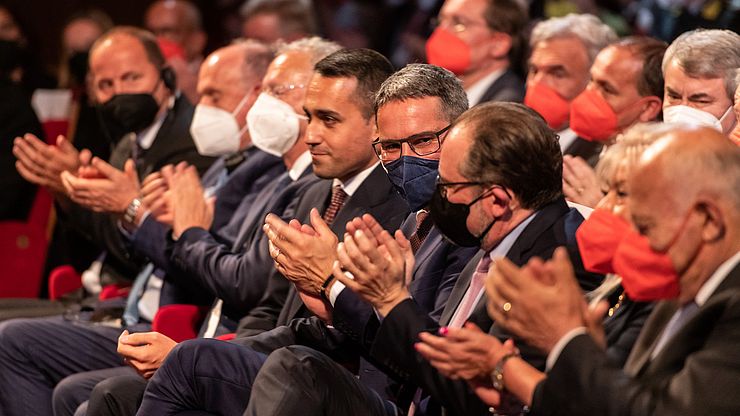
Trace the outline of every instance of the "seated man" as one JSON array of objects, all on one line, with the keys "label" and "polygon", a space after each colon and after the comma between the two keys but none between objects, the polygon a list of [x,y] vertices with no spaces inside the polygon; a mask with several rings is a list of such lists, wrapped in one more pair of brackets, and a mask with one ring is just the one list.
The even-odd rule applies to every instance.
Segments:
[{"label": "seated man", "polygon": [[665,122],[687,122],[712,127],[726,135],[730,134],[738,121],[733,110],[733,105],[738,84],[738,68],[740,68],[740,34],[727,30],[706,30],[698,29],[683,34],[671,43],[665,54],[662,67],[665,80],[665,92],[663,108]]},{"label": "seated man", "polygon": [[[591,80],[585,90],[572,101],[570,112],[570,128],[581,138],[608,146],[613,143],[617,135],[625,131],[634,124],[656,120],[661,113],[663,92],[663,79],[661,64],[667,44],[655,39],[644,37],[629,37],[616,42],[602,49],[596,57],[590,69]],[[567,200],[593,208],[603,196],[601,191],[602,187],[587,161],[578,156],[564,155],[563,190]]]},{"label": "seated man", "polygon": [[[585,305],[576,292],[570,264],[561,254],[552,264],[532,264],[522,269],[504,263],[489,280],[490,312],[507,327],[548,354],[546,379],[523,370],[518,359],[505,360],[500,366],[502,382],[498,389],[505,389],[531,405],[532,414],[613,415],[737,415],[740,409],[735,393],[740,386],[740,356],[736,347],[740,339],[739,317],[740,255],[740,149],[715,130],[704,127],[674,126],[664,130],[661,139],[645,152],[630,180],[631,196],[629,206],[637,231],[630,238],[640,241],[643,251],[636,250],[626,261],[639,261],[645,269],[670,271],[669,278],[654,283],[654,289],[675,296],[657,304],[641,333],[632,354],[622,370],[610,365],[603,350],[596,343],[582,312]],[[490,391],[486,400],[495,406],[498,401],[498,394]],[[501,308],[507,301],[510,306],[507,311]]]},{"label": "seated man", "polygon": [[[454,414],[484,414],[488,409],[463,382],[446,379],[416,353],[414,346],[418,332],[439,328],[440,324],[458,327],[468,320],[501,337],[507,337],[500,327],[486,316],[482,280],[493,255],[504,255],[521,265],[533,256],[549,257],[558,245],[568,245],[574,259],[579,262],[573,234],[583,218],[576,210],[568,208],[562,196],[559,171],[562,165],[562,156],[553,132],[537,114],[521,105],[510,103],[488,103],[477,106],[463,114],[453,125],[442,149],[439,167],[440,178],[430,206],[431,215],[441,232],[458,244],[482,248],[461,273],[440,318],[430,317],[406,289],[404,267],[410,267],[402,250],[403,240],[397,236],[398,241],[374,227],[367,227],[348,236],[338,250],[342,270],[335,266],[334,276],[374,307],[381,319],[369,347],[371,357],[385,369],[401,379],[421,388],[408,396],[400,411],[406,411],[411,401],[415,411],[436,415],[442,406]],[[302,398],[301,403],[310,403],[319,409],[315,414],[347,414],[351,409],[364,404],[368,414],[391,415],[399,411],[376,405],[377,399],[366,387],[316,354],[308,354],[300,347],[288,347],[272,353],[255,381],[248,411],[258,414],[289,414],[291,409],[273,395],[263,394],[276,383],[289,383],[297,370],[286,372],[282,363],[295,364],[306,373],[305,380],[326,380],[324,372],[330,372],[332,379],[340,378],[349,384],[345,396],[328,393],[326,387],[299,389],[297,393],[309,391],[320,396],[314,400]],[[600,276],[586,273],[580,268],[579,275],[584,288],[591,289],[600,283]],[[530,361],[544,366],[544,359],[530,349],[524,351]],[[368,272],[376,268],[384,271],[378,275]],[[355,279],[347,278],[343,270],[350,272]]]},{"label": "seated man", "polygon": [[445,0],[437,18],[439,24],[426,43],[427,60],[431,64],[440,66],[458,75],[464,86],[470,107],[487,101],[507,101],[522,102],[525,93],[523,82],[516,69],[520,66],[525,47],[524,42],[525,28],[527,24],[527,13],[517,0]]}]

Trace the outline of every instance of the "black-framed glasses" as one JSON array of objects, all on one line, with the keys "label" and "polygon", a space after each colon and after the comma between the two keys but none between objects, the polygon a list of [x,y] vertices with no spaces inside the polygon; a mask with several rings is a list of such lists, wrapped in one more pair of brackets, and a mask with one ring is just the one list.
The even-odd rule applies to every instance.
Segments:
[{"label": "black-framed glasses", "polygon": [[413,152],[419,156],[426,156],[438,152],[441,147],[441,135],[448,131],[451,125],[449,125],[436,132],[426,132],[413,135],[403,139],[382,141],[377,137],[372,143],[373,149],[380,160],[385,163],[400,159],[402,152],[402,147],[403,143],[407,143]]},{"label": "black-framed glasses", "polygon": [[450,187],[457,187],[461,188],[471,186],[483,186],[490,185],[489,189],[481,193],[479,196],[468,204],[471,205],[489,194],[489,191],[495,188],[502,188],[509,198],[511,197],[507,189],[501,185],[491,184],[487,182],[476,181],[458,182],[443,182],[439,176],[437,176],[436,183],[436,190],[443,199],[447,199],[448,193]]}]

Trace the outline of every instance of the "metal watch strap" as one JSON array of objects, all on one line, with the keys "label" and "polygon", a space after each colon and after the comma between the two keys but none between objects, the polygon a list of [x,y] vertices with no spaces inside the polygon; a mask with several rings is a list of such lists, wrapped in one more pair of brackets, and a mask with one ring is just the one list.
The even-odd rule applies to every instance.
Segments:
[{"label": "metal watch strap", "polygon": [[135,225],[135,221],[138,211],[141,206],[141,200],[138,198],[134,198],[129,204],[126,209],[124,213],[123,218],[124,222],[129,223],[127,224]]},{"label": "metal watch strap", "polygon": [[520,356],[519,351],[514,351],[506,354],[498,361],[494,369],[491,374],[491,378],[494,389],[498,391],[503,391],[505,387],[503,377],[503,371],[505,363],[511,358]]}]

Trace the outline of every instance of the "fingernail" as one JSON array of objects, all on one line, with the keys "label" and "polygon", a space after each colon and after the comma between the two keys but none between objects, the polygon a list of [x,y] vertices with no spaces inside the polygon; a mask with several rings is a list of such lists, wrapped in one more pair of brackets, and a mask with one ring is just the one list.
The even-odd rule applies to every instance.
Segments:
[{"label": "fingernail", "polygon": [[449,331],[448,327],[444,326],[446,327],[441,327],[438,332],[439,332],[440,335],[445,336],[447,335]]},{"label": "fingernail", "polygon": [[419,349],[419,344],[421,343],[416,343],[414,344],[414,348],[417,352]]}]

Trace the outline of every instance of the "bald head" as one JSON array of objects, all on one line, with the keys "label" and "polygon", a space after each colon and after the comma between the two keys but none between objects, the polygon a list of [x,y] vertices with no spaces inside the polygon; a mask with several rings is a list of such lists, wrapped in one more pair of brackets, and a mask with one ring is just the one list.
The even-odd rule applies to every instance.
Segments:
[{"label": "bald head", "polygon": [[186,58],[190,61],[201,55],[205,46],[206,36],[202,29],[202,21],[200,12],[196,6],[189,1],[181,0],[160,0],[153,3],[147,10],[145,16],[145,27],[157,36],[166,38],[180,45],[186,52]]},{"label": "bald head", "polygon": [[740,149],[725,136],[713,129],[704,127],[676,126],[665,125],[660,127],[664,131],[659,131],[659,140],[644,153],[633,178],[634,185],[640,188],[653,187],[652,192],[660,192],[678,209],[684,209],[698,197],[703,196],[716,198],[736,210],[740,210]]}]

